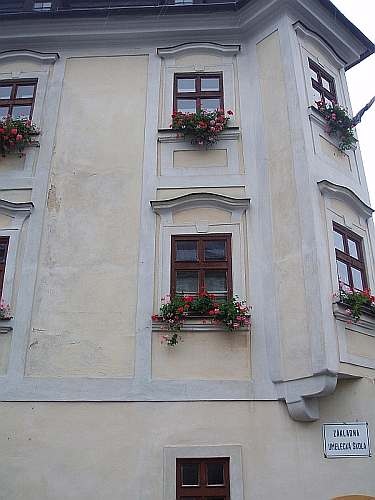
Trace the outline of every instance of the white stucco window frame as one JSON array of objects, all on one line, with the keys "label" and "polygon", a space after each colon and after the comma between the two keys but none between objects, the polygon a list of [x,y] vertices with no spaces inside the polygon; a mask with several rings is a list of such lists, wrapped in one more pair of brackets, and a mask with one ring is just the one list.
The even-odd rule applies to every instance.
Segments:
[{"label": "white stucco window frame", "polygon": [[[232,272],[233,294],[242,300],[246,300],[246,280],[247,256],[244,215],[250,204],[250,198],[235,198],[209,193],[192,193],[180,197],[164,200],[152,201],[151,205],[153,209],[160,217],[158,240],[159,269],[157,271],[158,280],[157,303],[160,304],[162,298],[170,293],[171,249],[171,235],[177,235],[194,234],[198,235],[211,234],[232,234],[231,244],[232,250]],[[187,224],[175,224],[173,220],[173,214],[193,208],[215,208],[230,213],[230,222],[214,223],[206,221],[197,221]]]},{"label": "white stucco window frame", "polygon": [[176,460],[184,458],[216,458],[229,457],[230,495],[231,500],[244,500],[243,474],[242,459],[242,447],[239,445],[213,445],[211,446],[191,446],[187,447],[175,446],[170,446],[164,447],[163,482],[163,500],[176,500]]},{"label": "white stucco window frame", "polygon": [[[37,85],[32,118],[32,122],[40,129],[41,133],[36,139],[38,142],[43,134],[43,109],[47,88],[50,69],[50,65],[55,63],[60,56],[56,53],[45,53],[29,50],[11,50],[13,51],[0,52],[0,84],[2,80],[37,80]],[[28,70],[24,71],[6,71],[3,66],[10,62],[20,62],[31,62],[40,65],[40,69],[32,71]],[[23,174],[27,176],[32,174],[32,171],[38,152],[37,148],[27,147],[24,152],[26,153]]]},{"label": "white stucco window frame", "polygon": [[[0,222],[0,237],[8,237],[9,241],[6,261],[2,295],[2,300],[6,303],[8,303],[14,306],[12,299],[14,290],[14,279],[16,270],[20,239],[23,226],[26,220],[30,215],[33,209],[33,204],[30,202],[15,203],[0,199],[0,215],[4,215],[10,219],[10,223],[3,226]],[[2,321],[0,327],[5,328],[12,323]]]},{"label": "white stucco window frame", "polygon": [[[159,119],[160,129],[168,129],[171,122],[171,116],[173,111],[174,73],[222,73],[223,77],[224,105],[225,110],[231,109],[234,113],[234,117],[230,119],[228,126],[238,126],[238,116],[236,102],[236,80],[235,75],[237,71],[236,57],[240,50],[240,45],[226,45],[207,42],[202,43],[186,43],[172,47],[158,48],[157,53],[162,60],[161,91],[161,106]],[[199,54],[213,54],[220,57],[216,64],[211,63],[209,64],[183,64],[179,63],[177,56],[183,54],[189,54],[196,55],[199,62]]]}]

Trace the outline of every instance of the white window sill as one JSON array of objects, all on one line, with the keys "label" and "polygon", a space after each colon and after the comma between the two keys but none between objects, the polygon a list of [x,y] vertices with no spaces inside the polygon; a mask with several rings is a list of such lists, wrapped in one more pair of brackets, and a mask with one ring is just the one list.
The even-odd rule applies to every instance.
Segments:
[{"label": "white window sill", "polygon": [[[208,317],[197,317],[193,318],[185,319],[181,332],[228,332],[228,334],[232,334],[250,332],[250,325],[241,327],[233,331],[227,330],[224,325],[220,324],[215,324],[211,323],[211,319]],[[169,331],[164,323],[160,321],[152,321],[152,331],[156,333],[167,333]]]},{"label": "white window sill", "polygon": [[0,320],[0,334],[6,334],[12,331],[13,330],[12,321],[13,320]]},{"label": "white window sill", "polygon": [[338,302],[333,304],[333,313],[336,319],[343,322],[350,324],[355,324],[365,329],[370,330],[375,330],[375,313],[365,308],[358,321],[354,321],[345,311],[349,308],[345,304]]},{"label": "white window sill", "polygon": [[[176,131],[169,129],[158,129],[158,142],[165,143],[169,143],[190,142],[188,137],[185,139],[181,132]],[[239,140],[241,133],[239,127],[228,127],[220,133],[218,137],[218,141],[225,140]]]}]

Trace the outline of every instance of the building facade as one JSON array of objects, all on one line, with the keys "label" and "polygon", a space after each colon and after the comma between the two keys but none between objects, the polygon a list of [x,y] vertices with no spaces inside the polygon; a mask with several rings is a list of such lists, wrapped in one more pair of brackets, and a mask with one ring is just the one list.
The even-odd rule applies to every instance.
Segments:
[{"label": "building facade", "polygon": [[[371,456],[331,459],[324,457],[322,427],[324,423],[364,422],[375,437],[375,316],[369,310],[350,323],[345,307],[336,300],[340,279],[356,289],[375,288],[373,222],[360,150],[339,151],[339,138],[328,133],[315,101],[336,102],[351,110],[344,72],[375,51],[372,43],[327,0],[258,0],[231,2],[82,1],[33,2],[17,0],[0,5],[0,116],[26,114],[40,128],[39,147],[26,148],[24,156],[8,155],[0,160],[0,233],[2,300],[11,305],[13,319],[0,321],[1,499],[53,500],[196,500],[336,499],[346,496],[362,500],[375,497],[374,463]],[[160,341],[165,331],[159,321],[151,321],[166,295],[186,291],[197,294],[200,288],[236,296],[252,305],[250,326],[229,333],[220,324],[190,316],[181,331],[182,342],[173,348]],[[217,142],[208,148],[192,143],[170,128],[172,112],[219,108],[234,112]]]}]

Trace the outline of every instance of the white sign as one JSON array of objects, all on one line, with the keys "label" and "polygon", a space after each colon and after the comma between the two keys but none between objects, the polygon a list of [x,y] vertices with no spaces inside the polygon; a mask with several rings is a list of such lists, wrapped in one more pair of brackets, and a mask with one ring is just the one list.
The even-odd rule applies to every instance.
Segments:
[{"label": "white sign", "polygon": [[353,457],[367,457],[371,456],[370,447],[368,425],[366,422],[355,422],[353,423],[333,423],[323,424],[324,455],[328,458]]}]

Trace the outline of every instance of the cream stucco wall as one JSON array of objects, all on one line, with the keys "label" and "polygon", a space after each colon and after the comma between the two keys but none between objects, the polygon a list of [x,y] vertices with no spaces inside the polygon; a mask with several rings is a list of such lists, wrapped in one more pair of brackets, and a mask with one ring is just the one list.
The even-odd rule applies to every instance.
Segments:
[{"label": "cream stucco wall", "polygon": [[56,147],[50,180],[30,335],[26,375],[51,376],[129,376],[133,374],[140,199],[142,171],[146,92],[147,56],[120,56],[114,57],[73,58],[67,61],[56,138]]},{"label": "cream stucco wall", "polygon": [[273,497],[282,500],[327,500],[340,495],[359,493],[373,495],[375,491],[375,477],[373,473],[373,458],[347,458],[332,460],[323,458],[321,430],[322,422],[368,420],[372,430],[375,426],[374,406],[369,406],[368,401],[374,399],[375,387],[371,380],[357,381],[341,381],[334,396],[321,401],[322,421],[309,424],[292,422],[282,402],[260,401],[252,402],[230,401],[226,402],[144,403],[6,403],[0,404],[0,418],[2,425],[0,440],[2,463],[0,470],[1,498],[8,500],[26,499],[31,500],[163,500],[163,446],[178,446],[241,445],[242,451],[244,486],[244,500],[268,500]]}]

